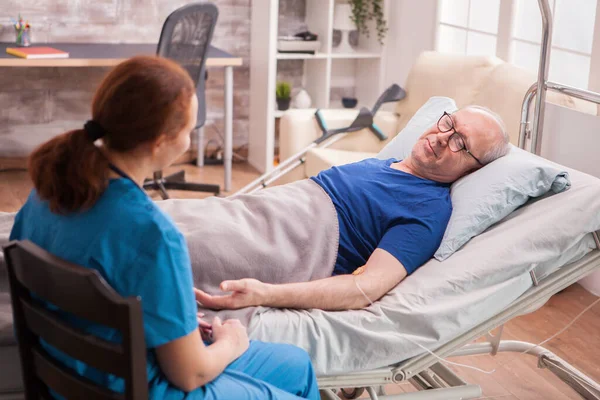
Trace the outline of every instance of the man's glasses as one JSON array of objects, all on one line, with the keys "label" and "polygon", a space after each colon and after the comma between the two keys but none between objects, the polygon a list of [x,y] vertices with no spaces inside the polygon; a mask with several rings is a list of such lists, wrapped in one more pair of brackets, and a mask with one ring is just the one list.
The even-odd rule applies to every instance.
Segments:
[{"label": "man's glasses", "polygon": [[483,163],[480,162],[478,158],[473,155],[466,146],[465,141],[463,137],[460,133],[455,130],[453,120],[450,114],[445,111],[440,118],[437,123],[437,127],[440,132],[444,133],[448,132],[453,131],[453,133],[448,140],[448,145],[451,151],[454,152],[464,151],[473,157],[479,164],[483,166]]}]

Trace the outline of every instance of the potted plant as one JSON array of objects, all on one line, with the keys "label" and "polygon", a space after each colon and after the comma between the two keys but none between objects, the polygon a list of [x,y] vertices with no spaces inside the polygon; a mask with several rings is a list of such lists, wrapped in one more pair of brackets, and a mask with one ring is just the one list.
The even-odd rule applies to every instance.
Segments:
[{"label": "potted plant", "polygon": [[368,38],[370,33],[367,24],[370,19],[375,19],[378,39],[381,44],[382,44],[388,29],[384,16],[384,7],[383,0],[348,0],[352,9],[352,19],[360,33],[365,34]]},{"label": "potted plant", "polygon": [[[30,25],[28,21],[24,21],[20,14],[16,20],[10,18],[11,22],[15,32],[16,38],[15,42],[17,46],[24,47],[30,46]],[[4,26],[0,24],[0,29]]]},{"label": "potted plant", "polygon": [[283,81],[281,82],[277,82],[276,87],[276,99],[278,107],[278,110],[284,111],[289,109],[291,97],[291,85],[287,82]]}]

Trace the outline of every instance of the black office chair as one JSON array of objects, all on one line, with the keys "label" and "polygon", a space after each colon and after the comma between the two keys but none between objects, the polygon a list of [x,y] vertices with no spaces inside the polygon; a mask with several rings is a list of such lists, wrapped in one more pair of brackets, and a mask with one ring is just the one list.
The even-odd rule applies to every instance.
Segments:
[{"label": "black office chair", "polygon": [[[146,371],[146,355],[141,302],[138,298],[123,298],[114,292],[96,271],[66,262],[54,256],[28,241],[13,241],[3,248],[7,265],[15,328],[20,356],[26,400],[51,399],[49,389],[70,399],[83,399],[114,400],[118,399],[137,400],[148,399],[148,387]],[[116,393],[98,385],[55,361],[40,344],[40,339],[73,358],[105,372],[121,377],[125,380],[125,394]],[[119,330],[122,335],[122,343],[118,344],[105,341],[85,333],[67,324],[61,316],[41,304],[40,299],[57,306],[60,310],[79,318]]]},{"label": "black office chair", "polygon": [[[194,3],[183,6],[171,13],[167,18],[163,26],[157,50],[158,55],[176,61],[186,69],[196,84],[196,91],[199,103],[196,130],[204,125],[206,120],[206,99],[205,90],[206,72],[205,63],[218,16],[218,9],[213,3]],[[189,183],[185,181],[185,172],[183,170],[163,178],[162,170],[155,172],[152,179],[148,179],[144,184],[144,189],[151,189],[160,190],[163,199],[169,199],[167,189],[198,191],[220,194],[220,185]]]}]

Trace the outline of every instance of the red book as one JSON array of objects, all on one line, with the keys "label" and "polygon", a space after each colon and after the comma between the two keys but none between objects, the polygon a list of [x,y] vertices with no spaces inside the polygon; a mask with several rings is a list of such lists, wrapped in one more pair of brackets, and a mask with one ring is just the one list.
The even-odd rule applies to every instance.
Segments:
[{"label": "red book", "polygon": [[57,58],[68,58],[70,53],[50,47],[18,47],[16,48],[7,48],[6,51],[9,54],[19,57],[29,59]]}]

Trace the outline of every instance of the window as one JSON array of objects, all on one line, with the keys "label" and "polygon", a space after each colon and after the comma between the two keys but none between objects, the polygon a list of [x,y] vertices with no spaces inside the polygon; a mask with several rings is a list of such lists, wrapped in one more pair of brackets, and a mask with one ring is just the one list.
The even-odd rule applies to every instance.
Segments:
[{"label": "window", "polygon": [[[588,88],[596,8],[597,0],[549,0],[553,17],[553,26],[552,49],[550,60],[549,79],[557,82],[582,88]],[[511,39],[510,61],[525,68],[537,74],[541,42],[541,17],[537,0],[515,0],[514,27]]]},{"label": "window", "polygon": [[[541,16],[537,0],[438,0],[439,19],[436,49],[441,52],[476,55],[495,55],[537,74],[540,53],[541,33]],[[594,36],[597,0],[549,0],[553,18],[553,27],[552,50],[550,59],[549,80],[582,88],[588,88],[591,73],[590,68],[592,57],[592,41]],[[498,42],[502,42],[505,48],[499,49]],[[501,7],[508,8],[508,12],[501,11]]]},{"label": "window", "polygon": [[437,34],[437,49],[442,52],[475,55],[495,55],[496,51],[498,28],[500,0],[439,0],[439,26]]}]

